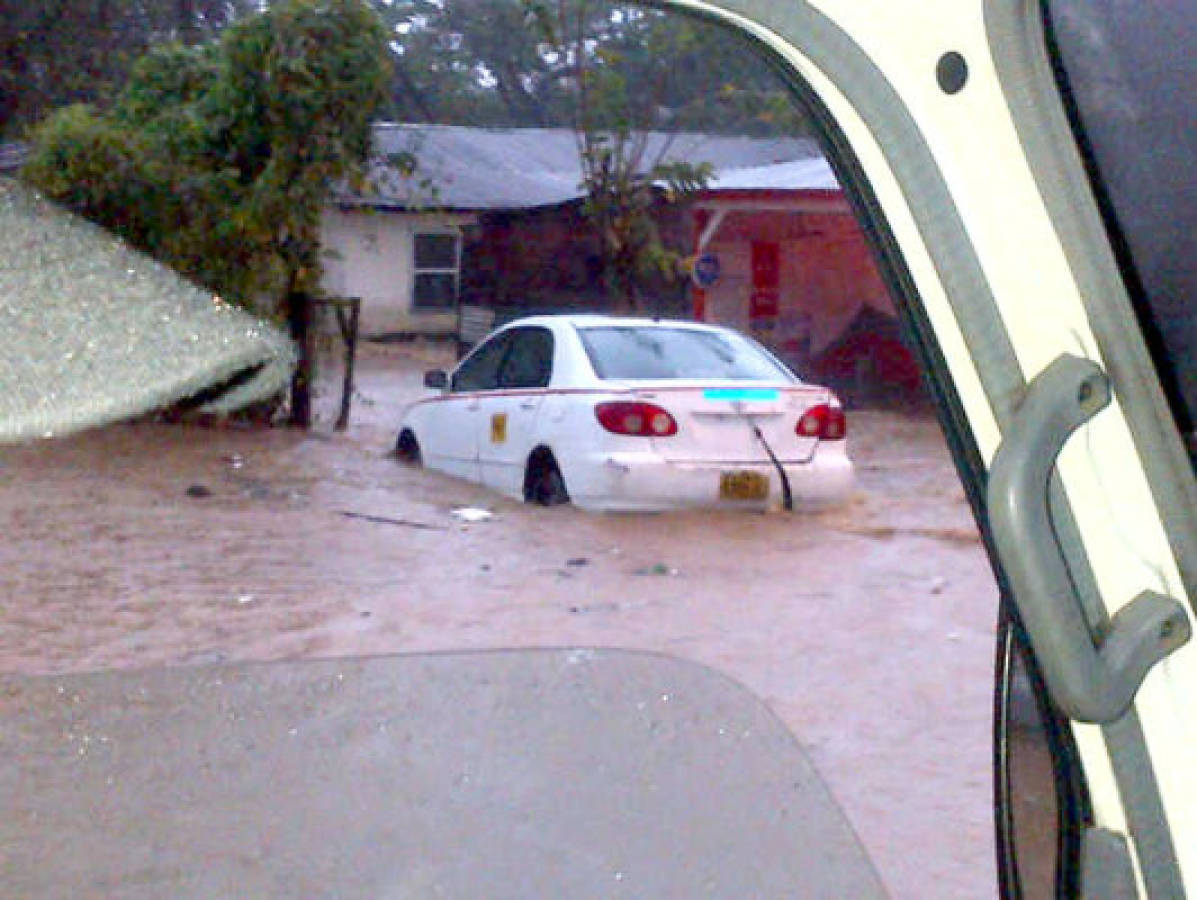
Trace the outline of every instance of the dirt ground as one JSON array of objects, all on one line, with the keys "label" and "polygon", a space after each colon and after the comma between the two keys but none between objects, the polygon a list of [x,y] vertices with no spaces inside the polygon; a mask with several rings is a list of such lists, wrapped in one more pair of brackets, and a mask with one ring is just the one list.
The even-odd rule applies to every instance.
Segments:
[{"label": "dirt ground", "polygon": [[[420,371],[452,359],[438,344],[364,345],[350,429],[332,433],[337,383],[327,378],[316,433],[140,423],[117,426],[64,441],[0,451],[0,671],[34,674],[250,659],[341,656],[491,647],[593,646],[647,649],[698,661],[732,677],[766,700],[810,752],[896,898],[994,896],[989,727],[996,588],[939,430],[930,416],[856,410],[849,414],[850,451],[858,466],[859,490],[841,508],[805,515],[701,513],[614,517],[522,506],[467,484],[399,465],[389,454],[401,406],[420,392]],[[494,518],[466,525],[452,514],[463,506],[487,508]]]}]

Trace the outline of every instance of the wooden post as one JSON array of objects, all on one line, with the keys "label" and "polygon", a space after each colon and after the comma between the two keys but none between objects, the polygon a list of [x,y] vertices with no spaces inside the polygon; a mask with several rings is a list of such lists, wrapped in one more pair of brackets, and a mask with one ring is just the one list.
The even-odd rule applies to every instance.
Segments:
[{"label": "wooden post", "polygon": [[353,381],[361,302],[360,298],[348,298],[335,304],[336,314],[345,350],[343,387],[339,414],[335,426],[335,431],[344,431],[348,426],[353,388]]}]

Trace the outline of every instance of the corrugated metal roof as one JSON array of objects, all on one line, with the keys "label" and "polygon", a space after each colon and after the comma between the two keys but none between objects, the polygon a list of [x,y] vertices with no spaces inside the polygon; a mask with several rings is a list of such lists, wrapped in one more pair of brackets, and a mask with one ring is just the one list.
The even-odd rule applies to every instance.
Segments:
[{"label": "corrugated metal roof", "polygon": [[821,157],[811,159],[796,160],[768,165],[728,169],[716,175],[707,186],[709,191],[730,190],[757,190],[768,189],[791,190],[839,190],[839,185],[827,161]]},{"label": "corrugated metal roof", "polygon": [[[516,209],[553,205],[581,198],[577,138],[571,129],[517,128],[483,128],[437,125],[381,124],[374,128],[379,155],[411,154],[419,163],[411,176],[403,176],[395,167],[379,163],[371,172],[370,187],[357,197],[341,196],[341,200],[388,207],[468,209],[473,210]],[[814,141],[802,138],[759,138],[688,133],[671,134],[651,133],[644,158],[649,165],[660,159],[712,164],[718,181],[713,187],[819,189],[837,187]]]},{"label": "corrugated metal roof", "polygon": [[0,144],[0,172],[15,172],[25,164],[30,154],[30,149],[27,144],[19,142],[5,142]]}]

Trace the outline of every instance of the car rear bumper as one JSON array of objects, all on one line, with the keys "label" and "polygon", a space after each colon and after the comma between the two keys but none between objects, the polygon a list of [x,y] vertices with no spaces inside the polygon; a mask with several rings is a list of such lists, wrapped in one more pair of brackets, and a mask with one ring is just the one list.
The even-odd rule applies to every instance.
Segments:
[{"label": "car rear bumper", "polygon": [[[671,462],[654,453],[624,453],[589,454],[564,473],[572,502],[579,508],[598,511],[658,511],[699,507],[739,509],[781,508],[782,502],[781,480],[775,467],[769,461],[737,462]],[[821,444],[808,462],[783,464],[796,508],[817,507],[846,499],[854,484],[854,468],[841,443]],[[767,476],[769,484],[768,495],[764,500],[728,500],[719,498],[721,473],[751,471]]]}]

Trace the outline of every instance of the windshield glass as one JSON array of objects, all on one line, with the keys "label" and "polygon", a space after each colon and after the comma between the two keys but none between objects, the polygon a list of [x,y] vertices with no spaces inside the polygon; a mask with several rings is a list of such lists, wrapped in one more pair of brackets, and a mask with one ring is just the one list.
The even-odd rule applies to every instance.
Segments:
[{"label": "windshield glass", "polygon": [[[0,250],[1,400],[72,407],[61,382],[23,377],[39,340],[47,379],[64,373],[100,402],[185,377],[184,355],[204,353],[218,382],[262,358],[239,350],[262,329],[303,362],[287,389],[237,415],[182,406],[50,441],[0,448],[0,705],[15,725],[0,736],[0,793],[16,813],[1,829],[0,898],[136,893],[155,896],[787,896],[876,896],[842,879],[822,887],[812,855],[838,876],[846,857],[813,852],[832,831],[828,814],[803,802],[813,783],[782,762],[802,742],[895,897],[994,895],[990,680],[998,590],[967,502],[866,226],[821,145],[823,108],[762,44],[702,19],[600,0],[200,0],[184,3],[8,3],[0,20],[0,178],[88,217],[97,248],[123,241],[189,280],[210,324],[181,318],[124,249],[103,269],[82,242],[58,242],[30,204]],[[679,426],[677,440],[606,435],[589,396],[565,381],[587,367],[580,339],[512,347],[519,320],[547,312],[574,314],[606,386],[649,393]],[[796,739],[787,745],[760,715],[733,715],[731,691],[600,646],[710,666],[758,696]],[[787,844],[782,818],[820,831]],[[100,352],[127,371],[113,377],[93,363]],[[560,647],[540,668],[519,654]],[[226,305],[266,322],[247,327]]]},{"label": "windshield glass", "polygon": [[1192,433],[1197,407],[1197,325],[1191,302],[1197,282],[1197,148],[1192,87],[1197,83],[1197,59],[1191,51],[1197,36],[1197,19],[1179,14],[1176,4],[1147,4],[1118,0],[1057,0],[1047,6],[1060,77],[1125,277],[1181,430]]},{"label": "windshield glass", "polygon": [[578,330],[596,375],[601,379],[717,379],[759,381],[793,381],[794,377],[753,343],[733,333],[683,328],[653,327],[598,327]]}]

